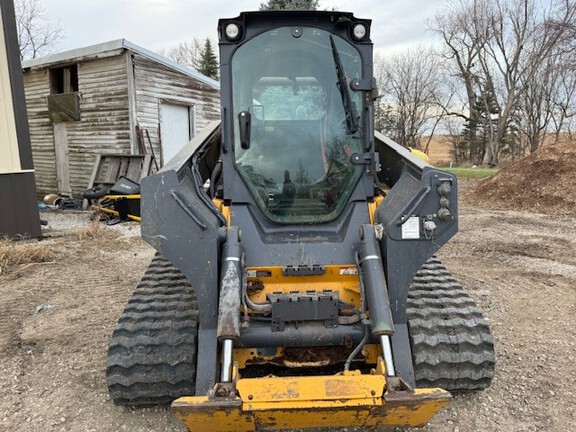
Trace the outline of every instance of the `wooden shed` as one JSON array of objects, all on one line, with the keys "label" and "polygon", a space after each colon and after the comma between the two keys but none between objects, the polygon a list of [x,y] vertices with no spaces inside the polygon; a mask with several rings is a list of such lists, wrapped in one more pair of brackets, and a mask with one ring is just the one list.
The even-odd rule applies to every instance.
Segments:
[{"label": "wooden shed", "polygon": [[188,67],[179,64],[122,39],[22,62],[31,141],[38,191],[40,195],[57,192],[62,195],[78,197],[88,186],[94,164],[99,154],[154,154],[159,165],[167,161],[200,130],[208,123],[220,117],[219,98],[219,83]]}]

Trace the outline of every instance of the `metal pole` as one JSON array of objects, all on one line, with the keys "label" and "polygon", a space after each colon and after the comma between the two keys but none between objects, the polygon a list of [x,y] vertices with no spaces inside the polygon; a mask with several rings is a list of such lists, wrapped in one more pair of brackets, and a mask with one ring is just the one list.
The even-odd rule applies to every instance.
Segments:
[{"label": "metal pole", "polygon": [[232,358],[233,342],[230,338],[223,341],[223,356],[221,376],[221,382],[230,382],[231,380]]},{"label": "metal pole", "polygon": [[380,337],[380,338],[383,351],[384,359],[386,366],[386,372],[388,376],[395,376],[395,370],[393,360],[390,340],[389,336],[384,335]]}]

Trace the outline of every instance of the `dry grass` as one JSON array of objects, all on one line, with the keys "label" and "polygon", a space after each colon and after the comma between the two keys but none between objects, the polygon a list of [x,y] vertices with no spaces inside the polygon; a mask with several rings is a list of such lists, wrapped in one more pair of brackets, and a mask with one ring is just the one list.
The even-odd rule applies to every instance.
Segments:
[{"label": "dry grass", "polygon": [[52,262],[56,257],[56,253],[49,245],[36,242],[25,242],[27,241],[14,242],[9,239],[0,239],[0,274],[7,274],[21,266],[39,263],[45,263]]},{"label": "dry grass", "polygon": [[89,239],[94,240],[110,240],[119,237],[120,235],[118,232],[112,229],[108,228],[100,222],[100,218],[95,214],[95,216],[91,222],[85,227],[78,230],[78,236],[80,240],[85,240]]}]

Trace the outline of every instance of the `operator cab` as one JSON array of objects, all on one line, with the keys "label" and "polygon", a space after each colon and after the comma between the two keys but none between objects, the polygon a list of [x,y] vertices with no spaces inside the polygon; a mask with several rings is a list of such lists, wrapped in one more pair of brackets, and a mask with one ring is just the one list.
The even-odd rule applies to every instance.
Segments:
[{"label": "operator cab", "polygon": [[[227,70],[231,74],[228,86],[223,86],[223,103],[228,99],[231,113],[226,122],[231,130],[232,165],[251,196],[251,200],[265,217],[274,223],[291,224],[330,222],[340,215],[366,169],[362,164],[353,164],[353,156],[364,153],[366,124],[363,92],[351,90],[350,81],[361,81],[364,76],[362,54],[346,30],[340,35],[301,20],[302,25],[292,25],[287,17],[286,25],[254,31],[254,35],[243,35],[245,40],[226,41],[226,23],[221,23],[221,44],[224,83]],[[242,200],[237,192],[231,202]],[[228,52],[227,44],[238,45]],[[234,22],[241,34],[243,26]],[[224,58],[230,51],[230,59]]]}]

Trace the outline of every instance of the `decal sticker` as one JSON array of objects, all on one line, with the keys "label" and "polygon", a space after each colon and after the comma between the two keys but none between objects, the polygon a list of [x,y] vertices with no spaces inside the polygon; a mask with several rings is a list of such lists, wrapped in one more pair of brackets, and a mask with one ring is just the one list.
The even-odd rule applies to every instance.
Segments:
[{"label": "decal sticker", "polygon": [[420,222],[419,217],[415,216],[411,216],[402,226],[402,239],[420,239]]}]

